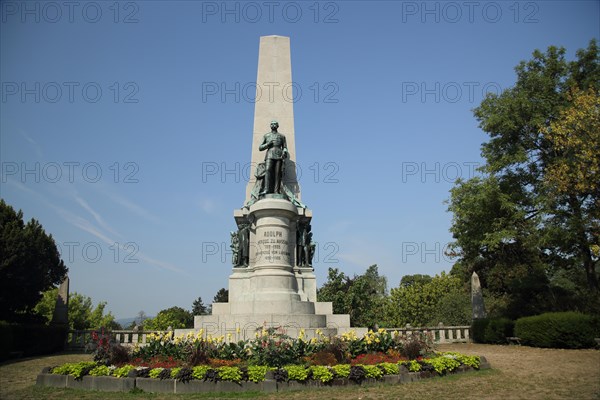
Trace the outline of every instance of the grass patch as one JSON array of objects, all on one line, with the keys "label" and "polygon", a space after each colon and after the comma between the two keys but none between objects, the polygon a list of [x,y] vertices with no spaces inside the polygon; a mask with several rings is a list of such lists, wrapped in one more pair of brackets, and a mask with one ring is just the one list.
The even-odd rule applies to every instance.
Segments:
[{"label": "grass patch", "polygon": [[90,360],[90,355],[68,354],[27,359],[0,365],[0,399],[100,400],[105,399],[221,399],[290,399],[315,400],[332,399],[336,400],[369,399],[385,400],[398,398],[407,399],[432,399],[447,398],[504,400],[509,399],[600,399],[600,350],[565,350],[532,348],[524,346],[502,346],[469,344],[439,345],[439,351],[456,351],[461,353],[485,356],[494,369],[456,374],[395,386],[383,385],[364,387],[331,388],[317,391],[308,390],[278,393],[223,393],[189,394],[117,393],[85,391],[70,389],[57,389],[35,386],[35,378],[43,367],[57,365],[64,363]]}]

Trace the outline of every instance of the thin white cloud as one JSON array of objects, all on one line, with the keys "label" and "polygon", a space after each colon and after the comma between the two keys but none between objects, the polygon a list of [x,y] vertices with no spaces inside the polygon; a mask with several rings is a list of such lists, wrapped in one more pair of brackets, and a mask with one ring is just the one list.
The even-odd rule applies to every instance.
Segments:
[{"label": "thin white cloud", "polygon": [[41,158],[43,157],[43,154],[41,146],[23,130],[19,128],[19,133],[33,148],[38,157]]},{"label": "thin white cloud", "polygon": [[6,181],[7,184],[14,186],[18,189],[27,193],[43,199],[43,197],[39,194],[21,182],[15,180],[10,178],[9,177]]},{"label": "thin white cloud", "polygon": [[75,198],[76,202],[93,216],[97,223],[103,228],[114,235],[122,238],[123,236],[118,233],[111,228],[104,220],[99,213],[94,210],[84,199],[76,195]]},{"label": "thin white cloud", "polygon": [[109,245],[113,245],[116,241],[113,240],[99,230],[94,225],[84,218],[76,215],[70,212],[59,207],[56,207],[59,213],[67,222],[76,227],[96,237],[104,242]]},{"label": "thin white cloud", "polygon": [[[84,218],[75,215],[63,209],[59,209],[60,214],[64,217],[67,222],[80,229],[96,237],[106,243],[107,245],[112,246],[116,244],[124,251],[130,251],[130,244],[126,243],[120,243],[105,235]],[[138,258],[147,263],[163,269],[188,275],[185,271],[171,264],[151,257],[140,251],[131,254],[133,258]]]},{"label": "thin white cloud", "polygon": [[169,263],[158,260],[150,257],[144,254],[144,253],[139,252],[135,255],[142,260],[150,264],[154,265],[163,269],[165,269],[184,274],[185,275],[189,276],[190,275],[181,269]]},{"label": "thin white cloud", "polygon": [[[19,182],[8,178],[7,183],[14,186],[23,191],[36,197],[45,204],[56,211],[66,222],[83,231],[88,233],[102,241],[111,247],[117,243],[120,248],[125,251],[131,251],[127,243],[121,243],[105,234],[97,227],[88,220],[50,202],[43,196]],[[162,269],[178,273],[189,276],[189,274],[180,268],[170,263],[159,260],[139,251],[131,255],[141,260],[148,264],[158,267]],[[93,216],[101,226],[104,221],[101,216],[96,212],[79,196],[75,196],[76,201]]]},{"label": "thin white cloud", "polygon": [[152,214],[148,211],[139,205],[125,198],[120,195],[115,193],[110,190],[102,190],[102,193],[106,195],[109,199],[118,204],[124,207],[133,213],[146,220],[155,223],[159,223],[160,219]]},{"label": "thin white cloud", "polygon": [[204,198],[199,201],[199,205],[202,211],[207,214],[214,214],[217,209],[217,203],[212,199],[208,198]]}]

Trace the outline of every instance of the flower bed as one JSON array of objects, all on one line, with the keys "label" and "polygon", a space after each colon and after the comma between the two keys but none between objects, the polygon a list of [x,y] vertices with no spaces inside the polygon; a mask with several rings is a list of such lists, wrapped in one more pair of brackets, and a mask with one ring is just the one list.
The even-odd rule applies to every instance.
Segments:
[{"label": "flower bed", "polygon": [[[74,387],[101,390],[129,390],[136,387],[145,391],[174,393],[204,391],[228,391],[251,390],[276,391],[304,387],[314,387],[382,382],[399,383],[428,377],[482,368],[482,359],[477,356],[468,356],[457,353],[434,353],[426,335],[406,337],[382,330],[367,333],[363,338],[358,338],[351,333],[337,337],[320,336],[306,341],[301,333],[299,338],[293,339],[274,329],[263,329],[254,340],[234,342],[221,338],[204,337],[202,333],[174,338],[171,332],[151,337],[148,346],[136,348],[129,354],[106,338],[106,334],[96,335],[95,361],[65,364],[44,370],[38,377],[38,384],[47,386]],[[119,363],[109,363],[113,354]]]}]

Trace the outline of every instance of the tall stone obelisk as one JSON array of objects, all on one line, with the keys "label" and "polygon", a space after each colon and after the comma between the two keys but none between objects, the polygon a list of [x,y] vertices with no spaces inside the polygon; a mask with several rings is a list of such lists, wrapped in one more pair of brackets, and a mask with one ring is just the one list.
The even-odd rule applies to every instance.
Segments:
[{"label": "tall stone obelisk", "polygon": [[[300,201],[300,188],[297,181],[293,103],[293,83],[291,73],[290,38],[280,36],[264,36],[260,40],[252,147],[252,178],[247,185],[245,200],[242,207],[233,211],[238,232],[232,232],[233,266],[229,281],[229,301],[225,303],[213,303],[211,316],[195,316],[194,327],[197,332],[202,329],[204,334],[219,335],[230,333],[237,339],[250,338],[265,324],[272,327],[283,326],[292,337],[302,329],[307,337],[315,336],[320,331],[334,336],[350,329],[350,315],[333,314],[332,302],[316,302],[316,280],[312,263],[314,248],[311,229],[312,212]],[[267,184],[267,170],[283,176],[281,188]],[[283,158],[283,172],[276,167]],[[366,332],[366,328],[356,328],[359,334]],[[176,333],[188,333],[185,329]]]},{"label": "tall stone obelisk", "polygon": [[286,37],[273,35],[260,37],[260,41],[257,77],[251,162],[252,168],[252,173],[246,189],[246,202],[250,201],[250,195],[255,183],[254,170],[257,165],[264,160],[265,153],[258,150],[264,134],[268,132],[271,120],[277,120],[282,132],[286,137],[289,156],[286,162],[285,169],[284,183],[292,190],[296,198],[300,201],[300,190],[296,176],[296,161],[293,99],[294,85],[292,80],[290,38]]}]

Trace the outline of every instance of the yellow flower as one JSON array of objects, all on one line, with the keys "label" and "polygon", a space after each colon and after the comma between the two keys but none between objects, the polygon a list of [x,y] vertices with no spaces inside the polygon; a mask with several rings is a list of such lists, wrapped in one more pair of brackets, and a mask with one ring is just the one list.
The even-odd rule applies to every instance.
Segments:
[{"label": "yellow flower", "polygon": [[238,327],[240,326],[236,327],[236,334],[240,334],[240,327]]}]

